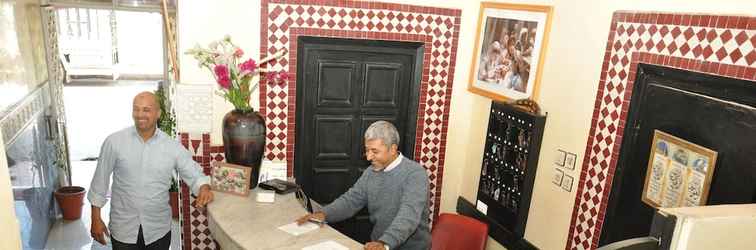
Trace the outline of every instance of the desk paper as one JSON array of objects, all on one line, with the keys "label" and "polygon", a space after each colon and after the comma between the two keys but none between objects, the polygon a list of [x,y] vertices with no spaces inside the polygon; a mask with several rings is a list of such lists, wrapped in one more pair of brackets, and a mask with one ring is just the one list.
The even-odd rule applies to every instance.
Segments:
[{"label": "desk paper", "polygon": [[258,192],[256,196],[256,201],[258,202],[267,203],[271,203],[275,202],[275,192],[271,191],[261,191],[263,190],[259,191]]},{"label": "desk paper", "polygon": [[296,224],[298,223],[294,222],[289,224],[278,227],[278,229],[279,229],[288,233],[292,235],[296,236],[315,230],[319,228],[320,226],[316,224],[308,222],[301,224],[303,225],[298,225]]},{"label": "desk paper", "polygon": [[302,250],[348,250],[348,248],[334,241],[330,240],[328,241],[322,242],[314,245],[302,248]]}]

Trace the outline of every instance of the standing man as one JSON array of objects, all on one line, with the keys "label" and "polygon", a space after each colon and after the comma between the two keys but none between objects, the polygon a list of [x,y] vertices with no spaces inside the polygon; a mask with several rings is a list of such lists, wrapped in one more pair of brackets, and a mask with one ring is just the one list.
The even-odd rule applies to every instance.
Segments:
[{"label": "standing man", "polygon": [[418,163],[405,157],[398,151],[399,135],[396,129],[391,123],[384,121],[377,121],[368,128],[364,135],[366,158],[371,161],[371,165],[348,191],[318,212],[306,215],[296,220],[300,224],[312,220],[335,222],[341,221],[351,217],[367,205],[370,215],[370,220],[374,225],[371,235],[371,242],[365,243],[365,249],[372,250],[400,249],[407,250],[426,250],[430,248],[428,189],[429,183],[425,169]]},{"label": "standing man", "polygon": [[[92,205],[91,236],[102,244],[106,244],[106,236],[112,236],[112,245],[114,250],[149,249],[169,249],[171,241],[171,213],[168,192],[174,168],[178,170],[180,177],[190,186],[193,193],[198,195],[196,202],[196,207],[203,207],[214,199],[209,184],[209,178],[200,171],[200,167],[192,158],[189,152],[176,141],[156,127],[161,110],[155,95],[149,92],[143,92],[134,97],[132,114],[134,126],[121,130],[107,137],[102,146],[97,166],[88,195],[88,199]],[[110,182],[111,174],[113,179],[109,231],[100,217],[100,210],[108,201],[106,194],[111,187]]]}]

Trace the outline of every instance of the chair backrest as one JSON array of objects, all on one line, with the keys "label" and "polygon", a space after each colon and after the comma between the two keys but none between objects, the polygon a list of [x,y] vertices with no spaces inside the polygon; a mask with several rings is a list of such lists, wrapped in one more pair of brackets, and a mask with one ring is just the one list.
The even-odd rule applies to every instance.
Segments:
[{"label": "chair backrest", "polygon": [[432,236],[431,249],[434,250],[481,250],[485,248],[488,235],[488,225],[477,220],[466,216],[456,214],[442,213],[432,230]]}]

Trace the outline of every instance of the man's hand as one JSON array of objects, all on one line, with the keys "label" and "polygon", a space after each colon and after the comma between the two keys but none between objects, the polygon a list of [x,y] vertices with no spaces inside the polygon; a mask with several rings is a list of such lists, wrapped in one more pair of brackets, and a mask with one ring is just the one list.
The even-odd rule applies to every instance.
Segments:
[{"label": "man's hand", "polygon": [[372,241],[367,243],[366,243],[364,247],[365,250],[384,250],[386,249],[384,243],[382,242],[376,241]]},{"label": "man's hand", "polygon": [[100,218],[97,218],[92,220],[90,233],[91,233],[92,238],[98,242],[103,245],[107,245],[107,243],[105,240],[105,235],[109,235],[108,229],[104,223]]},{"label": "man's hand", "polygon": [[200,187],[200,189],[199,193],[195,201],[195,207],[200,208],[205,207],[205,205],[213,201],[214,195],[210,189],[210,186],[207,184],[205,184]]},{"label": "man's hand", "polygon": [[[297,224],[300,225],[307,222],[311,219],[312,219],[320,221],[325,222],[326,214],[323,212],[316,212],[314,213],[308,214],[296,220]],[[322,227],[324,224],[319,225]]]},{"label": "man's hand", "polygon": [[93,205],[91,207],[91,224],[90,233],[92,238],[101,244],[106,245],[107,243],[105,239],[105,235],[109,235],[108,229],[104,223],[101,219],[100,212],[101,208]]}]

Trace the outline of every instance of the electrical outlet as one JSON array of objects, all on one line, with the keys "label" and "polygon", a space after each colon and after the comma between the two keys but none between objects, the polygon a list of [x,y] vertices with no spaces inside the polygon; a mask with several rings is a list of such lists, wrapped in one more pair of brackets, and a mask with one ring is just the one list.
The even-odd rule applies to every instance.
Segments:
[{"label": "electrical outlet", "polygon": [[568,192],[571,192],[573,177],[565,174],[563,177],[561,184],[562,189]]},{"label": "electrical outlet", "polygon": [[577,155],[572,153],[567,153],[565,158],[564,167],[571,170],[574,170],[576,162]]},{"label": "electrical outlet", "polygon": [[487,215],[487,213],[488,205],[483,202],[479,200],[477,200],[476,205],[476,209],[483,213]]},{"label": "electrical outlet", "polygon": [[561,170],[557,168],[553,169],[555,170],[552,179],[552,183],[553,183],[557,186],[561,186],[563,180],[564,172]]},{"label": "electrical outlet", "polygon": [[554,159],[554,163],[559,166],[564,166],[565,162],[565,157],[566,159],[567,152],[564,151],[560,149],[556,151],[558,152],[557,153]]}]

